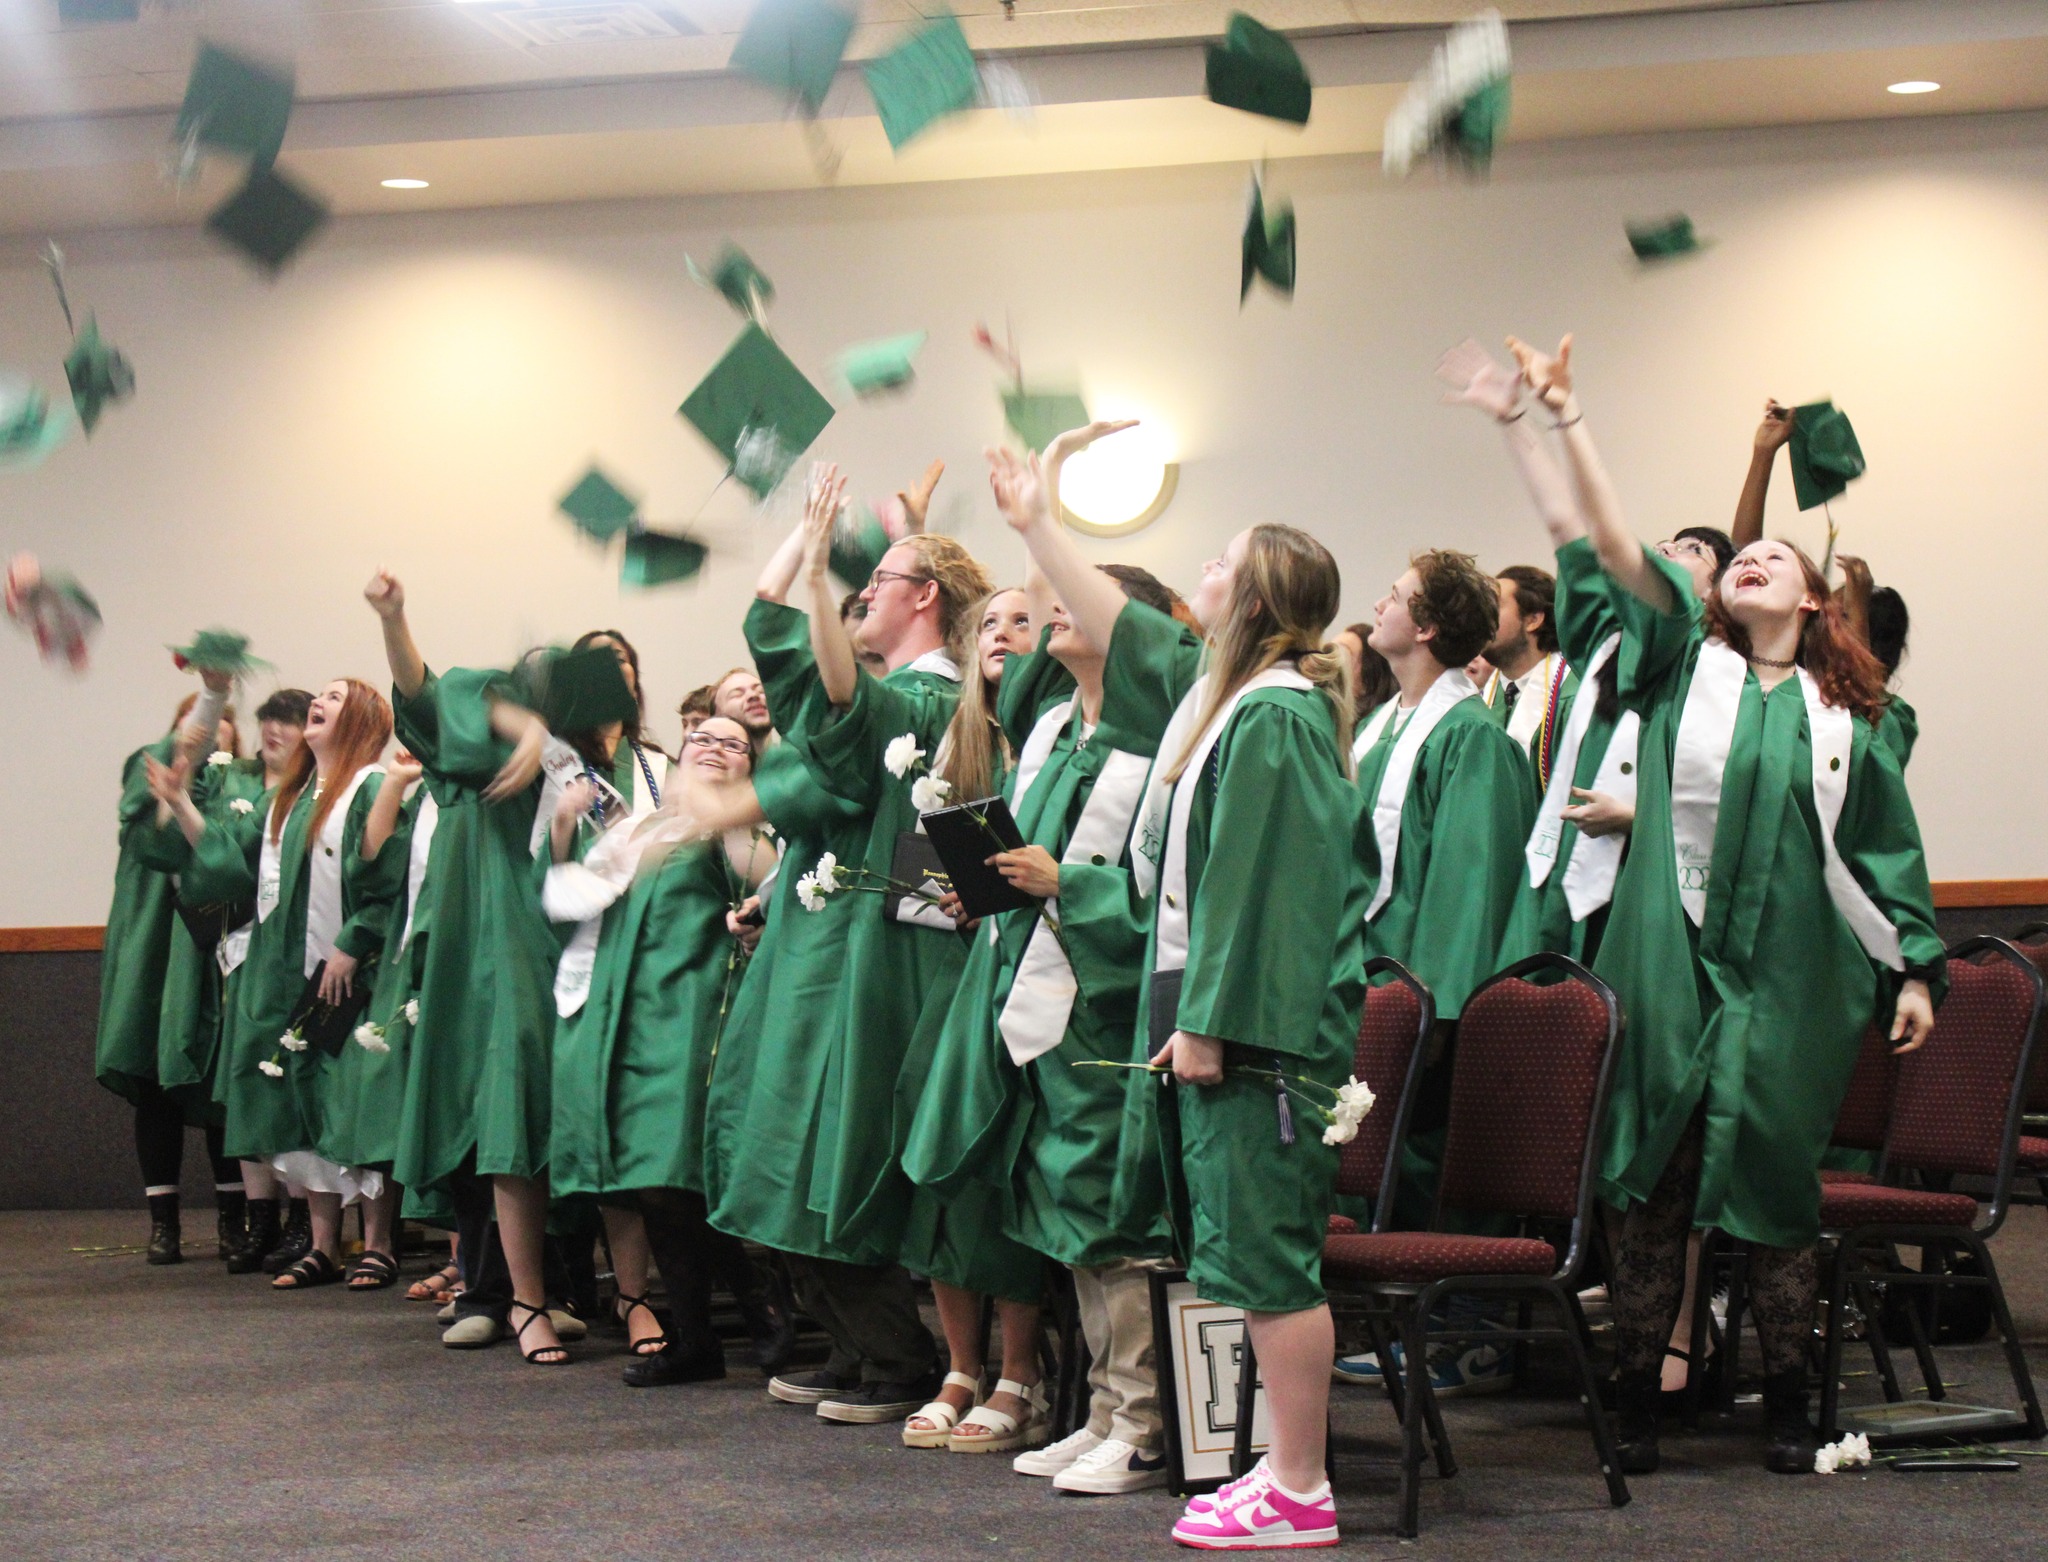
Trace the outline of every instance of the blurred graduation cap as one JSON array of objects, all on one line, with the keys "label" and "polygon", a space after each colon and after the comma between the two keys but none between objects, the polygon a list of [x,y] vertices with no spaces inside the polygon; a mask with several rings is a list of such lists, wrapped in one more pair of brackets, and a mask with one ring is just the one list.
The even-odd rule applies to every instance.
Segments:
[{"label": "blurred graduation cap", "polygon": [[255,169],[267,169],[280,151],[293,105],[296,78],[288,67],[281,69],[202,41],[173,132],[179,140],[194,140],[202,147],[249,156]]},{"label": "blurred graduation cap", "polygon": [[1632,220],[1624,224],[1627,238],[1636,259],[1647,262],[1673,258],[1700,252],[1705,242],[1697,235],[1691,218],[1683,213],[1673,213],[1666,217],[1654,220]]},{"label": "blurred graduation cap", "polygon": [[700,572],[708,556],[706,545],[692,538],[635,528],[628,533],[621,561],[620,578],[621,585],[645,588],[692,578]]},{"label": "blurred graduation cap", "polygon": [[638,705],[621,669],[616,652],[608,646],[594,645],[578,650],[551,648],[525,659],[507,681],[510,697],[539,714],[552,733],[562,735],[589,732],[615,722],[628,721],[638,714]]},{"label": "blurred graduation cap", "polygon": [[835,523],[830,541],[829,564],[831,572],[850,588],[857,591],[864,587],[893,543],[887,531],[872,511],[863,508],[858,510],[849,509]]},{"label": "blurred graduation cap", "polygon": [[892,50],[866,65],[864,73],[892,149],[897,149],[939,118],[974,107],[981,86],[975,61],[957,17],[944,11]]},{"label": "blurred graduation cap", "polygon": [[745,318],[761,325],[766,306],[776,297],[773,284],[744,251],[728,242],[715,267],[708,274],[686,255],[685,263],[691,277],[700,285],[719,293]]},{"label": "blurred graduation cap", "polygon": [[63,364],[80,423],[89,436],[106,405],[123,400],[134,392],[134,372],[124,355],[101,340],[95,316],[89,314],[82,330],[76,326],[67,293],[63,252],[54,242],[48,245],[43,259],[50,272],[68,328],[72,329],[75,341]]},{"label": "blurred graduation cap", "polygon": [[208,216],[205,226],[244,254],[273,277],[329,218],[328,206],[270,167],[255,167],[242,188]]},{"label": "blurred graduation cap", "polygon": [[23,376],[0,372],[0,467],[27,469],[38,465],[66,438],[75,425],[72,416],[60,407],[53,408],[47,396]]},{"label": "blurred graduation cap", "polygon": [[60,23],[66,26],[106,23],[133,22],[140,18],[140,0],[57,0]]},{"label": "blurred graduation cap", "polygon": [[756,322],[748,327],[680,406],[679,411],[729,462],[733,475],[758,496],[766,497],[830,421],[835,410]]},{"label": "blurred graduation cap", "polygon": [[1263,277],[1277,291],[1291,300],[1296,280],[1296,228],[1294,208],[1290,200],[1269,213],[1265,206],[1261,178],[1255,174],[1252,180],[1247,217],[1243,234],[1240,300],[1242,306],[1256,277]]},{"label": "blurred graduation cap", "polygon": [[1865,474],[1866,462],[1849,419],[1827,399],[1795,407],[1788,448],[1798,508],[1804,512],[1843,494],[1848,482]]},{"label": "blurred graduation cap", "polygon": [[929,337],[927,332],[918,331],[858,344],[845,350],[836,362],[837,373],[855,395],[866,396],[906,386],[915,376],[915,358]]},{"label": "blurred graduation cap", "polygon": [[1489,9],[1454,26],[1386,120],[1383,138],[1383,167],[1388,173],[1403,177],[1424,154],[1438,154],[1475,172],[1484,172],[1508,120],[1512,61],[1506,24],[1497,10]]},{"label": "blurred graduation cap", "polygon": [[1303,63],[1290,41],[1241,11],[1230,15],[1223,43],[1208,45],[1206,67],[1207,94],[1217,104],[1301,125],[1308,123],[1313,90]]},{"label": "blurred graduation cap", "polygon": [[60,573],[46,573],[32,554],[19,554],[8,564],[3,601],[7,615],[33,637],[44,661],[64,660],[75,670],[83,671],[89,663],[89,639],[100,627],[103,619],[95,601],[73,577]]},{"label": "blurred graduation cap", "polygon": [[1086,405],[1081,396],[1071,392],[1026,391],[1021,389],[1003,394],[1006,424],[1033,452],[1041,454],[1059,433],[1082,426],[1090,421]]},{"label": "blurred graduation cap", "polygon": [[181,670],[224,673],[237,678],[272,665],[249,654],[249,638],[237,632],[217,628],[198,631],[187,645],[170,647],[175,665]]},{"label": "blurred graduation cap", "polygon": [[758,0],[729,58],[730,67],[797,99],[812,116],[818,112],[833,82],[856,20],[854,14],[824,0]]},{"label": "blurred graduation cap", "polygon": [[630,527],[637,515],[639,503],[614,484],[600,468],[593,464],[584,475],[558,502],[558,509],[571,518],[582,532],[601,543]]}]

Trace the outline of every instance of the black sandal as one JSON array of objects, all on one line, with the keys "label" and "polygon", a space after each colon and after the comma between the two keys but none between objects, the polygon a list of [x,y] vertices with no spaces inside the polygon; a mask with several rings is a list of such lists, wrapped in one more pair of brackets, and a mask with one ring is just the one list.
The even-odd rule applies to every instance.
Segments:
[{"label": "black sandal", "polygon": [[279,1274],[273,1281],[273,1289],[286,1290],[311,1288],[336,1283],[343,1278],[342,1271],[324,1251],[314,1248]]},{"label": "black sandal", "polygon": [[[631,1355],[643,1357],[659,1354],[670,1342],[665,1331],[635,1342],[630,1337],[630,1317],[635,1310],[645,1310],[659,1322],[659,1316],[645,1297],[629,1295],[621,1290],[615,1295],[614,1314],[621,1327],[627,1330],[629,1337],[628,1348]],[[618,1311],[622,1303],[624,1311]]]},{"label": "black sandal", "polygon": [[513,1328],[513,1338],[524,1360],[530,1364],[541,1365],[566,1365],[570,1359],[566,1346],[559,1344],[552,1346],[538,1346],[529,1351],[523,1344],[523,1332],[537,1319],[547,1320],[548,1310],[543,1306],[536,1306],[513,1299],[508,1308],[523,1311],[528,1315],[524,1321]]},{"label": "black sandal", "polygon": [[399,1274],[398,1264],[390,1255],[374,1250],[365,1250],[346,1272],[347,1288],[352,1291],[367,1291],[385,1288],[395,1283]]}]

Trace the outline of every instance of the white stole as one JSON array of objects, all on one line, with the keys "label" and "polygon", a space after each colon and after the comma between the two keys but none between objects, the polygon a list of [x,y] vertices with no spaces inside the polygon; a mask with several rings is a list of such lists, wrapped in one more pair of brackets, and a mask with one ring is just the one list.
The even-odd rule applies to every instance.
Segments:
[{"label": "white stole", "polygon": [[[1012,1060],[1020,1067],[1057,1047],[1063,1040],[1079,988],[1067,954],[1046,918],[1058,919],[1058,899],[1048,899],[1043,916],[1037,917],[997,1024]],[[1062,864],[1087,864],[1098,856],[1112,860],[1120,856],[1151,765],[1143,756],[1112,749],[1103,763],[1062,856]],[[1076,700],[1069,700],[1041,716],[1028,738],[1010,791],[1019,810],[1068,721],[1075,718]],[[991,918],[990,937],[994,941],[998,929]]]},{"label": "white stole", "polygon": [[[1701,648],[1679,724],[1672,769],[1672,825],[1681,903],[1694,926],[1703,924],[1723,779],[1748,668],[1747,659],[1718,639],[1708,639]],[[1824,879],[1835,907],[1870,956],[1895,970],[1904,968],[1897,930],[1856,882],[1840,857],[1833,838],[1845,800],[1854,723],[1849,712],[1825,704],[1811,675],[1802,667],[1795,670],[1806,706],[1813,763],[1813,802],[1821,828]]]},{"label": "white stole", "polygon": [[430,790],[421,797],[416,813],[409,843],[406,919],[400,943],[401,950],[408,947],[413,935],[419,898],[424,887],[432,840],[438,824],[438,805]]},{"label": "white stole", "polygon": [[[1476,687],[1462,668],[1446,668],[1431,685],[1397,738],[1372,805],[1372,828],[1378,847],[1380,870],[1374,894],[1364,916],[1369,923],[1391,899],[1400,837],[1400,823],[1406,796],[1421,746],[1448,712],[1460,701],[1477,695]],[[1397,713],[1398,700],[1392,700],[1367,725],[1374,743]]]},{"label": "white stole", "polygon": [[[1543,886],[1553,870],[1560,844],[1563,810],[1572,804],[1571,790],[1597,699],[1596,681],[1602,669],[1618,652],[1621,637],[1617,632],[1602,643],[1587,665],[1568,721],[1553,754],[1552,774],[1525,850],[1531,888]],[[1611,899],[1626,840],[1625,832],[1593,838],[1581,832],[1576,838],[1562,881],[1573,922],[1581,921]],[[1633,806],[1636,795],[1636,767],[1641,719],[1629,710],[1618,718],[1590,789],[1611,795]]]},{"label": "white stole", "polygon": [[[626,827],[654,812],[656,807],[641,749],[633,745],[635,757],[629,815],[608,828],[586,856],[586,863],[620,836],[615,852],[622,857],[630,847],[631,857],[608,896],[599,901],[591,892],[590,883],[561,871],[583,864],[551,864],[544,887],[543,903],[553,921],[575,920],[579,924],[559,959],[554,987],[558,1016],[566,1018],[581,1009],[590,989],[604,912],[631,881],[633,867],[658,832],[638,833]],[[568,775],[558,756],[550,766],[535,830],[544,839],[561,791],[575,779],[588,779],[579,756],[575,775]],[[565,885],[573,883],[595,909],[585,909],[580,916],[558,915],[548,901],[547,889],[556,885],[560,874]],[[688,831],[680,820],[663,838],[678,839]],[[573,904],[575,892],[557,891],[557,905]],[[600,791],[625,803],[609,784],[598,778]],[[607,875],[592,875],[602,881]]]},{"label": "white stole", "polygon": [[[1154,971],[1184,969],[1189,937],[1186,854],[1188,820],[1197,784],[1166,783],[1163,770],[1180,754],[1206,700],[1210,674],[1203,675],[1187,692],[1166,729],[1144,791],[1131,838],[1133,871],[1142,897],[1149,898],[1156,887],[1162,901],[1157,911]],[[1244,697],[1266,688],[1312,689],[1314,685],[1291,663],[1276,663],[1246,681],[1225,703],[1188,749],[1180,780],[1198,783],[1210,754]]]},{"label": "white stole", "polygon": [[369,775],[384,773],[380,763],[361,767],[336,799],[317,840],[308,841],[308,886],[304,962],[304,974],[309,978],[331,951],[344,920],[342,886],[344,867],[340,854],[348,815],[353,799]]}]

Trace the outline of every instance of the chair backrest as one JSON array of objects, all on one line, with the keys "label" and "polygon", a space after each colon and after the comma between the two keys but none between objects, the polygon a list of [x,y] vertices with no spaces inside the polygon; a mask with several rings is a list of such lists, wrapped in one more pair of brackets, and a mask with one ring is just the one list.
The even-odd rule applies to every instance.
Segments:
[{"label": "chair backrest", "polygon": [[1924,1047],[1901,1058],[1887,1153],[1887,1172],[1908,1169],[1934,1174],[1987,1176],[1995,1180],[1993,1221],[2001,1217],[2024,1107],[2026,1080],[2043,1005],[2043,976],[2016,947],[2000,939],[1975,937],[1949,951],[1949,992],[1939,1011],[1934,1032]]},{"label": "chair backrest", "polygon": [[[2036,922],[2021,927],[2013,936],[2011,943],[2048,979],[2048,923]],[[2029,1114],[2048,1115],[2048,1048],[2037,1048],[2027,1094],[2026,1110]]]},{"label": "chair backrest", "polygon": [[1341,1148],[1336,1192],[1376,1200],[1374,1230],[1381,1229],[1390,1210],[1398,1161],[1435,1018],[1433,994],[1399,962],[1382,956],[1366,963],[1367,989],[1351,1072],[1375,1091],[1375,1105],[1360,1125],[1357,1135]]},{"label": "chair backrest", "polygon": [[1873,1023],[1863,1032],[1858,1058],[1830,1140],[1834,1147],[1857,1150],[1882,1151],[1886,1144],[1900,1059],[1894,1056],[1886,1030]]},{"label": "chair backrest", "polygon": [[[1577,962],[1556,953],[1526,958],[1488,980],[1467,1000],[1459,1023],[1438,1209],[1574,1221],[1572,1250],[1565,1267],[1575,1267],[1591,1199],[1597,1136],[1621,1024],[1619,1005],[1610,987]],[[1543,985],[1527,979],[1534,974],[1559,978]]]}]

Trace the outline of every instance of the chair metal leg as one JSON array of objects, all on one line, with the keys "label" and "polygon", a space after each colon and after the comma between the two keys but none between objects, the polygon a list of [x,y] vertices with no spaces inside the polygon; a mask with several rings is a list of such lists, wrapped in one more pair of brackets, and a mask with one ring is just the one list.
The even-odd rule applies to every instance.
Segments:
[{"label": "chair metal leg", "polygon": [[1747,1251],[1731,1244],[1729,1248],[1730,1265],[1728,1306],[1722,1332],[1721,1350],[1723,1362],[1716,1407],[1723,1413],[1731,1413],[1734,1408],[1739,1376],[1742,1337],[1741,1328],[1742,1316],[1747,1307]]},{"label": "chair metal leg", "polygon": [[[1940,1401],[1946,1398],[1946,1389],[1919,1309],[1913,1302],[1921,1287],[1912,1287],[1907,1292],[1908,1304],[1903,1308],[1911,1345],[1926,1385],[1929,1401]],[[1898,1273],[1906,1271],[1894,1244],[1887,1242],[1885,1248],[1887,1272]],[[1923,1262],[1927,1251],[1923,1246]]]},{"label": "chair metal leg", "polygon": [[[1529,1341],[1524,1337],[1514,1341],[1511,1359],[1511,1384],[1518,1389],[1525,1380],[1527,1370]],[[1525,1333],[1531,1327],[1532,1309],[1529,1299],[1525,1298],[1517,1304],[1516,1329]]]},{"label": "chair metal leg", "polygon": [[1985,1278],[1993,1312],[2015,1386],[2021,1400],[2029,1437],[2037,1440],[2048,1434],[2048,1428],[2006,1299],[2002,1284],[1987,1246],[1974,1232],[1958,1234],[1957,1240],[1971,1252]]},{"label": "chair metal leg", "polygon": [[[1598,1386],[1585,1345],[1585,1320],[1576,1296],[1556,1284],[1545,1288],[1564,1317],[1566,1342],[1580,1379],[1582,1400],[1600,1468],[1608,1487],[1611,1504],[1618,1508],[1628,1504],[1630,1496],[1620,1464],[1613,1430],[1600,1404]],[[1526,1318],[1528,1309],[1525,1302],[1522,1312]]]},{"label": "chair metal leg", "polygon": [[1231,1468],[1232,1478],[1244,1475],[1253,1465],[1252,1449],[1257,1388],[1258,1366],[1248,1319],[1244,1326],[1240,1356],[1235,1430]]},{"label": "chair metal leg", "polygon": [[1713,1321],[1711,1307],[1715,1261],[1719,1250],[1718,1233],[1709,1231],[1703,1239],[1692,1303],[1691,1327],[1688,1348],[1690,1360],[1681,1415],[1681,1426],[1688,1431],[1697,1430],[1701,1403],[1704,1397],[1709,1344]]},{"label": "chair metal leg", "polygon": [[1864,1313],[1866,1322],[1866,1343],[1871,1353],[1887,1402],[1899,1402],[1903,1397],[1896,1374],[1891,1349],[1882,1326],[1881,1305],[1871,1284],[1859,1280],[1851,1282],[1850,1293]]},{"label": "chair metal leg", "polygon": [[1415,1310],[1405,1322],[1403,1332],[1406,1397],[1397,1505],[1397,1536],[1411,1540],[1419,1534],[1419,1487],[1423,1431],[1423,1411],[1429,1395],[1427,1364],[1426,1325],[1423,1303],[1419,1300]]},{"label": "chair metal leg", "polygon": [[1844,1338],[1844,1310],[1851,1268],[1858,1260],[1847,1240],[1838,1245],[1825,1275],[1828,1302],[1823,1352],[1821,1398],[1819,1410],[1819,1437],[1822,1442],[1833,1442],[1840,1436],[1837,1423]]}]

